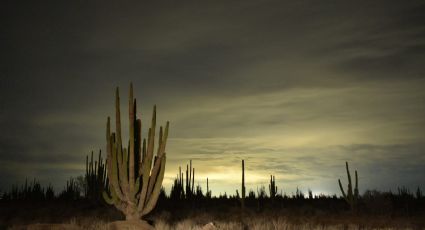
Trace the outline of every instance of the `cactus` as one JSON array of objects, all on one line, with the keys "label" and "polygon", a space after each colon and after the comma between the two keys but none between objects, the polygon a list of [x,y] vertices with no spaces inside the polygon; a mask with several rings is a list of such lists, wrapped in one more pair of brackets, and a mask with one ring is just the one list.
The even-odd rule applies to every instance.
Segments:
[{"label": "cactus", "polygon": [[184,199],[185,196],[184,191],[183,178],[183,174],[181,171],[181,167],[179,167],[179,172],[177,176],[174,181],[174,182],[171,188],[170,195],[170,199],[174,201]]},{"label": "cactus", "polygon": [[62,200],[73,201],[80,199],[80,192],[81,192],[77,184],[77,181],[73,178],[72,177],[66,182],[66,186],[63,191],[59,194],[58,198]]},{"label": "cactus", "polygon": [[257,185],[257,196],[259,199],[263,199],[266,198],[266,192],[264,184],[263,186],[262,184],[260,188],[259,189]]},{"label": "cactus", "polygon": [[107,118],[107,128],[106,132],[107,146],[107,174],[109,181],[109,191],[103,191],[103,197],[107,203],[113,205],[119,210],[125,214],[126,220],[139,220],[152,211],[155,206],[159,196],[164,175],[166,158],[165,150],[169,126],[169,122],[166,123],[165,132],[161,126],[159,132],[157,152],[154,158],[154,146],[156,126],[156,106],[154,106],[151,127],[149,128],[147,140],[141,138],[141,129],[142,125],[141,120],[136,118],[136,99],[133,98],[133,87],[130,83],[129,102],[129,137],[128,148],[123,147],[123,142],[121,138],[121,126],[120,109],[119,88],[116,89],[115,107],[116,111],[116,132],[111,134],[110,121],[110,117]]},{"label": "cactus", "polygon": [[311,199],[309,200],[314,199],[313,193],[311,189],[308,189],[308,198]]},{"label": "cactus", "polygon": [[184,177],[184,175],[181,171],[181,167],[179,167],[179,172],[177,176],[171,189],[170,196],[174,199],[192,199],[196,193],[194,183],[195,173],[195,169],[192,165],[192,160],[190,160],[190,163],[186,165],[186,177]]},{"label": "cactus", "polygon": [[211,198],[211,191],[209,189],[209,185],[208,176],[207,179],[207,187],[206,196],[207,198]]},{"label": "cactus", "polygon": [[241,198],[241,202],[242,212],[244,211],[245,207],[245,194],[246,190],[245,185],[245,175],[244,171],[245,173],[244,166],[244,160],[242,160],[242,183],[241,192],[242,194]]},{"label": "cactus", "polygon": [[186,183],[185,190],[186,198],[192,198],[195,193],[194,186],[195,168],[192,168],[192,161],[191,159],[189,165],[187,165],[186,174]]},{"label": "cactus", "polygon": [[297,199],[301,199],[301,200],[305,199],[305,195],[297,186],[296,191],[294,198]]},{"label": "cactus", "polygon": [[204,197],[202,189],[202,187],[198,184],[196,187],[195,192],[195,196],[198,201]]},{"label": "cactus", "polygon": [[46,188],[45,197],[46,200],[53,200],[55,197],[54,190],[52,186],[51,185],[50,183]]},{"label": "cactus", "polygon": [[277,187],[275,183],[275,176],[271,175],[270,178],[269,190],[270,194],[270,198],[273,199],[276,197],[277,193]]},{"label": "cactus", "polygon": [[28,179],[25,180],[25,184],[20,186],[16,185],[12,185],[11,191],[4,191],[2,194],[0,191],[0,200],[15,201],[21,200],[22,201],[26,201],[33,202],[53,200],[55,196],[53,188],[50,184],[46,187],[42,187],[39,181],[34,178],[33,182],[28,182]]},{"label": "cactus", "polygon": [[347,192],[346,194],[342,186],[340,179],[338,179],[339,186],[343,196],[346,201],[350,206],[351,210],[353,210],[356,208],[358,199],[359,197],[358,183],[358,179],[357,170],[355,170],[355,187],[353,192],[353,190],[351,177],[348,165],[348,162],[346,162],[346,168],[348,180],[348,187]]},{"label": "cactus", "polygon": [[90,163],[89,160],[89,155],[86,156],[86,171],[85,180],[84,193],[85,197],[92,201],[97,202],[102,200],[102,195],[104,190],[107,189],[107,183],[106,168],[102,158],[101,151],[99,151],[98,160],[96,161],[93,160],[93,150],[91,153]]}]

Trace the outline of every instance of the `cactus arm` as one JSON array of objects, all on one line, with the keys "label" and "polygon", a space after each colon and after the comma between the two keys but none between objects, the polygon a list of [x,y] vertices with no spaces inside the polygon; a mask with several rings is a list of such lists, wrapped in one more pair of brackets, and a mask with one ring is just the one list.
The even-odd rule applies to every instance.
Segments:
[{"label": "cactus arm", "polygon": [[139,162],[139,178],[142,174],[143,176],[144,165],[143,163],[145,159],[146,155],[146,140],[144,137],[142,146],[141,149],[142,147],[141,158],[141,162]]},{"label": "cactus arm", "polygon": [[[132,195],[132,197],[136,198],[134,199],[139,199],[137,198],[137,194],[140,188],[140,177],[138,177],[135,182],[134,187],[135,190],[134,191]],[[135,202],[137,202],[136,200]]]},{"label": "cactus arm", "polygon": [[348,182],[348,190],[347,192],[348,198],[351,198],[351,196],[353,192],[352,187],[352,183],[351,176],[349,171],[348,162],[346,162],[346,167]]},{"label": "cactus arm", "polygon": [[107,120],[107,129],[106,133],[107,145],[107,165],[108,169],[107,172],[109,180],[111,184],[111,190],[114,190],[115,194],[121,199],[124,199],[123,195],[119,186],[117,175],[118,174],[117,167],[117,153],[115,139],[115,134],[111,134],[110,129],[110,117],[108,117]]},{"label": "cactus arm", "polygon": [[340,179],[338,179],[339,186],[341,191],[344,198],[345,199],[347,199],[347,196],[342,186]]},{"label": "cactus arm", "polygon": [[111,205],[117,204],[119,200],[117,196],[117,194],[116,194],[114,189],[110,189],[111,193],[111,195],[110,195],[105,191],[103,191],[102,195],[106,203],[110,204]]},{"label": "cactus arm", "polygon": [[161,151],[162,147],[161,149],[163,138],[163,128],[164,127],[160,126],[160,130],[158,138],[158,145],[157,154],[155,155],[160,156],[162,154]]},{"label": "cactus arm", "polygon": [[[124,200],[125,198],[121,188],[118,176],[118,159],[119,157],[117,155],[117,144],[114,142],[113,141],[112,147],[112,161],[111,159],[112,168],[111,172],[109,176],[110,180],[110,184],[111,184],[113,188],[115,193],[119,198],[120,200]],[[111,141],[112,141],[115,139],[115,135],[113,134],[111,137]]]},{"label": "cactus arm", "polygon": [[117,145],[117,149],[121,152],[122,145],[121,132],[120,112],[120,102],[119,93],[119,89],[117,86],[116,91],[116,103],[115,107],[116,111],[116,135],[117,141],[116,139]]},{"label": "cactus arm", "polygon": [[117,142],[116,145],[115,152],[116,150],[117,160],[117,180],[122,191],[122,192],[124,199],[126,199],[126,195],[127,196],[124,191],[126,188],[124,182],[125,178],[124,177],[124,171],[123,167],[124,161],[123,150]]},{"label": "cactus arm", "polygon": [[162,143],[161,141],[162,146],[161,144],[161,148],[160,152],[163,153],[165,152],[166,145],[168,137],[169,127],[169,121],[167,121],[164,133]]},{"label": "cactus arm", "polygon": [[103,171],[103,177],[104,177],[102,181],[104,182],[103,185],[105,187],[107,187],[108,183],[107,168],[108,163],[108,159],[106,157],[104,166]]},{"label": "cactus arm", "polygon": [[124,213],[125,213],[126,205],[117,197],[115,192],[111,189],[111,196],[109,196],[109,194],[107,192],[103,191],[102,195],[104,199],[107,204],[113,205],[119,210]]},{"label": "cactus arm", "polygon": [[350,205],[351,207],[353,203],[353,190],[351,176],[349,171],[348,162],[346,162],[346,168],[348,181],[348,185],[347,196],[346,198],[348,202]]},{"label": "cactus arm", "polygon": [[194,192],[194,184],[195,172],[195,168],[191,169],[193,170],[192,177],[192,195]]},{"label": "cactus arm", "polygon": [[[156,184],[157,183],[156,180],[152,180],[152,174],[155,179],[157,175],[159,170],[162,165],[160,161],[163,159],[161,157],[165,155],[165,152],[161,152],[162,148],[162,145],[165,145],[167,140],[168,130],[168,126],[166,127],[166,131],[163,136],[162,127],[160,127],[160,131],[159,138],[159,143],[157,157],[154,163],[154,167],[153,167],[151,175],[151,179],[149,181],[147,194],[150,194],[154,188],[154,187]],[[146,198],[149,199],[149,196]]]},{"label": "cactus arm", "polygon": [[357,199],[359,195],[358,184],[358,177],[357,170],[355,170],[355,185],[354,194],[354,198]]},{"label": "cactus arm", "polygon": [[93,167],[93,151],[91,151],[91,159],[89,165],[89,175],[92,175],[94,173],[93,170],[94,172]]},{"label": "cactus arm", "polygon": [[245,204],[244,202],[245,198],[245,180],[244,165],[244,160],[242,160],[242,183],[241,194],[242,192],[241,196],[242,194],[241,201],[242,211],[244,210]]},{"label": "cactus arm", "polygon": [[153,154],[155,141],[154,143],[156,127],[156,105],[155,105],[153,110],[152,123],[150,130],[151,131],[149,136],[148,139],[147,153],[146,162],[147,167],[150,168],[152,164],[152,162]]},{"label": "cactus arm", "polygon": [[116,150],[118,162],[118,179],[121,189],[122,187],[122,192],[123,198],[127,200],[128,198],[127,196],[128,194],[124,192],[126,189],[126,183],[127,179],[125,177],[123,165],[124,163],[124,155],[122,147],[121,123],[120,114],[120,104],[119,89],[117,86],[116,91],[116,101],[115,105],[116,113],[116,139],[115,141],[117,146]]},{"label": "cactus arm", "polygon": [[164,176],[165,167],[166,159],[165,152],[162,157],[158,159],[158,162],[161,162],[161,168],[159,174],[155,179],[156,183],[155,182],[155,186],[151,194],[152,194],[146,205],[142,211],[142,216],[147,214],[152,211],[156,204],[159,196],[162,183]]},{"label": "cactus arm", "polygon": [[[128,161],[128,150],[127,148],[123,148],[123,162],[122,166],[124,177],[123,183],[125,188],[124,190],[129,192],[129,188],[128,173],[128,166],[129,168]],[[130,201],[130,193],[127,193],[127,197]]]},{"label": "cactus arm", "polygon": [[192,190],[193,184],[191,183],[192,181],[192,160],[190,160],[189,167],[189,189],[192,195],[193,190],[193,188]]},{"label": "cactus arm", "polygon": [[[111,139],[110,122],[110,118],[108,115],[107,120],[107,124],[106,139],[107,143],[106,147],[107,151],[107,159],[112,159],[112,150]],[[112,164],[110,160],[107,162],[108,171],[112,170]]]},{"label": "cactus arm", "polygon": [[272,197],[272,174],[270,177],[270,182],[269,187],[270,197]]},{"label": "cactus arm", "polygon": [[185,187],[186,195],[189,194],[190,187],[189,172],[189,167],[187,164],[186,173],[186,183]]},{"label": "cactus arm", "polygon": [[129,160],[128,165],[129,163],[129,170],[128,168],[129,174],[129,191],[131,195],[131,199],[133,199],[134,190],[135,182],[134,170],[135,164],[134,160],[135,158],[135,145],[134,147],[135,138],[134,134],[135,120],[134,101],[133,96],[133,86],[131,82],[130,86],[129,99],[129,140],[129,148],[128,152],[129,156]]},{"label": "cactus arm", "polygon": [[[142,147],[141,143],[142,139],[142,135],[141,131],[142,125],[141,120],[136,118],[136,122],[135,127],[136,125],[135,140],[135,170],[134,168],[135,179],[137,179],[140,175],[140,165],[142,158]],[[136,111],[136,98],[134,101],[135,114],[137,114]]]},{"label": "cactus arm", "polygon": [[151,172],[151,175],[149,179],[148,188],[146,197],[146,201],[148,201],[149,200],[155,187],[157,182],[156,179],[160,171],[161,163],[161,159],[163,159],[156,156],[155,157],[154,164],[153,168]]},{"label": "cactus arm", "polygon": [[[121,184],[123,180],[124,180],[122,170],[123,159],[122,152],[122,146],[121,131],[120,112],[120,102],[119,93],[119,89],[117,86],[116,91],[116,101],[115,105],[116,115],[116,141],[115,139],[116,147],[116,151],[118,163],[118,170],[119,180],[118,180]],[[123,194],[124,196],[126,195],[124,194]]]},{"label": "cactus arm", "polygon": [[143,175],[141,195],[140,195],[138,207],[139,210],[143,210],[145,205],[148,186],[149,180],[150,171],[152,163],[153,154],[154,146],[155,128],[156,124],[156,106],[154,106],[154,108],[151,127],[149,130],[148,145],[147,149],[146,156],[143,160]]}]

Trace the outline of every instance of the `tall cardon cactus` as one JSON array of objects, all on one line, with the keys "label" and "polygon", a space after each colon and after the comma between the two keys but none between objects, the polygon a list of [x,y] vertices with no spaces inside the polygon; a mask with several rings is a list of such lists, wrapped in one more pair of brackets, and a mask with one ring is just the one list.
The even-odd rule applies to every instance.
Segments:
[{"label": "tall cardon cactus", "polygon": [[167,121],[164,132],[161,126],[159,130],[157,153],[154,158],[154,147],[156,124],[156,108],[154,105],[151,127],[149,128],[147,140],[141,137],[142,124],[141,120],[136,118],[136,99],[133,98],[133,87],[130,83],[129,102],[129,140],[127,149],[124,147],[121,135],[120,100],[118,87],[116,90],[116,100],[115,104],[116,114],[116,132],[111,133],[110,122],[109,116],[107,122],[106,138],[107,142],[107,175],[109,179],[109,191],[104,191],[103,196],[107,203],[113,205],[122,212],[124,213],[127,220],[140,220],[154,208],[159,196],[164,175],[166,158],[165,148],[167,140],[169,125]]},{"label": "tall cardon cactus", "polygon": [[347,192],[345,192],[342,186],[340,179],[338,179],[339,186],[343,196],[346,201],[350,206],[351,210],[353,210],[356,208],[359,196],[358,183],[358,179],[357,170],[355,170],[355,187],[353,192],[353,189],[352,182],[350,173],[348,165],[348,162],[346,162],[346,169],[348,180],[348,187]]}]

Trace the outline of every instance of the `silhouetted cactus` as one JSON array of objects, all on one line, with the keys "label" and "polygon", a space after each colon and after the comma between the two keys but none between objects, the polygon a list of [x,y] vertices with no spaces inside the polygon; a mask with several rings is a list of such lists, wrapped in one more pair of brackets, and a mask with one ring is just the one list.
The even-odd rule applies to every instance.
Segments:
[{"label": "silhouetted cactus", "polygon": [[64,189],[59,195],[59,199],[70,201],[72,201],[77,200],[81,198],[81,192],[78,186],[76,181],[72,178],[71,178],[66,182],[66,186]]},{"label": "silhouetted cactus", "polygon": [[116,92],[115,104],[116,114],[116,133],[111,133],[110,127],[110,118],[107,119],[107,129],[106,133],[107,145],[107,174],[109,181],[109,191],[103,191],[103,197],[107,203],[113,205],[119,210],[125,214],[127,220],[138,220],[153,210],[159,197],[165,169],[166,155],[165,150],[167,139],[169,126],[169,122],[167,122],[164,133],[162,127],[160,127],[157,152],[154,159],[154,146],[156,126],[156,106],[154,106],[151,127],[149,128],[147,142],[145,138],[142,145],[141,130],[142,124],[140,119],[137,119],[136,112],[136,99],[133,98],[133,87],[130,83],[129,102],[129,139],[128,148],[123,148],[123,143],[121,137],[121,127],[120,108],[119,91],[117,87]]},{"label": "silhouetted cactus", "polygon": [[186,198],[192,198],[195,193],[194,187],[195,169],[196,168],[192,168],[192,161],[191,159],[189,165],[187,165],[186,174],[186,179],[185,192]]},{"label": "silhouetted cactus", "polygon": [[311,189],[308,189],[308,198],[310,199],[314,199],[313,194]]},{"label": "silhouetted cactus", "polygon": [[[197,199],[198,198],[200,197],[197,190],[198,188],[195,189],[194,185],[195,181],[195,169],[192,165],[192,160],[190,160],[189,164],[186,165],[186,177],[184,177],[184,173],[181,172],[181,167],[179,167],[179,172],[173,183],[170,194],[170,197],[175,200],[187,199],[190,200],[194,198],[196,194]],[[207,192],[206,196],[208,196],[208,181],[207,184]]]},{"label": "silhouetted cactus", "polygon": [[199,184],[196,186],[195,193],[196,200],[200,200],[204,197],[202,189],[202,188]]},{"label": "silhouetted cactus", "polygon": [[52,200],[56,197],[55,196],[53,187],[49,184],[47,188],[46,187],[45,195],[45,199],[48,200]]},{"label": "silhouetted cactus", "polygon": [[266,194],[266,190],[264,186],[265,185],[260,186],[260,188],[259,189],[257,185],[257,197],[261,199],[265,199],[267,195]]},{"label": "silhouetted cactus", "polygon": [[176,178],[175,179],[173,184],[171,188],[170,195],[170,199],[175,200],[173,201],[180,200],[181,200],[185,198],[183,180],[183,175],[181,171],[181,167],[179,167],[179,172]]},{"label": "silhouetted cactus", "polygon": [[39,182],[38,182],[34,177],[33,182],[28,182],[27,178],[24,184],[19,187],[18,185],[13,185],[10,191],[9,192],[5,192],[3,193],[1,198],[2,200],[15,201],[37,201],[50,200],[54,199],[54,193],[53,189],[51,185],[45,188],[43,188]]},{"label": "silhouetted cactus", "polygon": [[297,186],[296,191],[295,198],[298,199],[305,199],[305,195]]},{"label": "silhouetted cactus", "polygon": [[211,190],[209,190],[209,185],[208,176],[207,179],[207,187],[206,196],[207,198],[211,198]]},{"label": "silhouetted cactus", "polygon": [[86,156],[86,167],[85,184],[84,189],[85,197],[94,202],[98,202],[103,200],[102,197],[103,192],[107,187],[107,183],[106,168],[102,158],[101,151],[99,150],[98,160],[94,162],[93,155],[93,150],[91,153],[91,157],[89,162],[89,155]]},{"label": "silhouetted cactus", "polygon": [[241,199],[240,196],[238,189],[236,189],[235,199],[236,197],[239,201]]},{"label": "silhouetted cactus", "polygon": [[248,193],[248,199],[250,200],[254,200],[256,197],[254,190],[250,189],[250,191]]},{"label": "silhouetted cactus", "polygon": [[270,181],[269,188],[270,198],[274,199],[276,197],[277,193],[277,187],[275,181],[275,176],[271,175],[270,177]]},{"label": "silhouetted cactus", "polygon": [[351,210],[353,210],[356,208],[359,196],[358,183],[358,179],[357,170],[355,170],[355,187],[353,192],[353,189],[352,182],[350,173],[348,165],[348,162],[346,162],[346,169],[348,180],[348,187],[347,192],[345,192],[342,186],[340,179],[338,179],[339,186],[343,196],[346,201],[350,206]]},{"label": "silhouetted cactus", "polygon": [[245,185],[245,173],[244,160],[242,160],[242,178],[241,195],[241,202],[242,212],[244,212],[245,206],[245,194],[246,190]]}]

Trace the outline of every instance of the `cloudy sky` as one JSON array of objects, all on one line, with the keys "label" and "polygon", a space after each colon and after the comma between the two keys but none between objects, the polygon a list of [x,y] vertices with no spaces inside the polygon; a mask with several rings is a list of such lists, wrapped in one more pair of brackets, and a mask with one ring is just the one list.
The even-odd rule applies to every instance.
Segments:
[{"label": "cloudy sky", "polygon": [[29,178],[36,177],[44,184],[51,182],[57,188],[62,188],[67,178],[82,175],[85,170],[85,156],[92,150],[105,149],[106,117],[114,114],[114,90],[118,85],[125,100],[129,84],[133,82],[143,122],[149,122],[153,105],[157,103],[159,123],[171,122],[166,173],[164,183],[168,189],[180,166],[184,166],[191,158],[196,169],[196,182],[204,186],[208,176],[213,194],[233,193],[240,188],[241,158],[246,160],[247,189],[267,184],[270,174],[276,175],[278,189],[290,194],[298,187],[305,191],[309,188],[315,193],[339,194],[337,178],[346,179],[344,162],[349,161],[351,169],[358,169],[360,190],[372,189],[389,190],[403,185],[413,189],[420,185],[425,190],[425,5],[425,1],[371,1],[303,0],[293,1],[271,0],[141,1],[125,4],[79,0],[75,1],[1,1],[0,9],[0,189],[4,190]]}]

